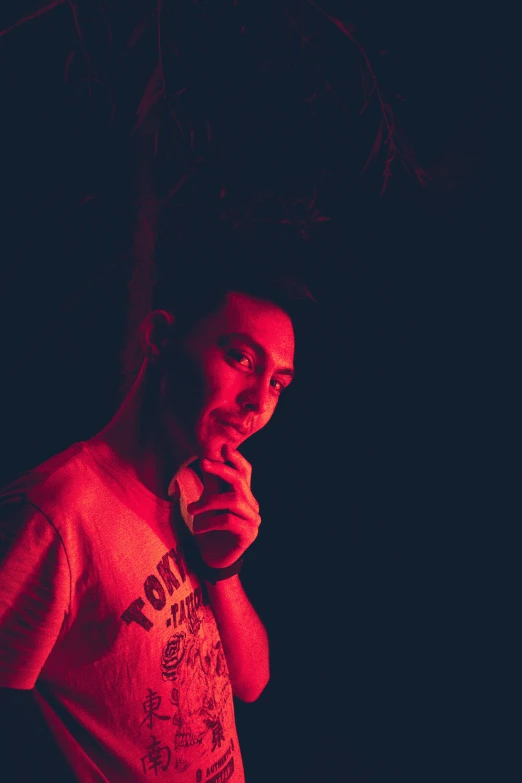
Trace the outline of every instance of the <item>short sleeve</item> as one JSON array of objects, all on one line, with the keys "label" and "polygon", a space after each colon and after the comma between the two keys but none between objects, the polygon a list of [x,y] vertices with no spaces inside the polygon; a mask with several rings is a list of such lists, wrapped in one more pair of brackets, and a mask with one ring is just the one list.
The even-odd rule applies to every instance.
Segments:
[{"label": "short sleeve", "polygon": [[58,533],[46,516],[23,496],[0,499],[0,687],[32,689],[58,638],[68,614],[70,601],[70,573],[63,543]]}]

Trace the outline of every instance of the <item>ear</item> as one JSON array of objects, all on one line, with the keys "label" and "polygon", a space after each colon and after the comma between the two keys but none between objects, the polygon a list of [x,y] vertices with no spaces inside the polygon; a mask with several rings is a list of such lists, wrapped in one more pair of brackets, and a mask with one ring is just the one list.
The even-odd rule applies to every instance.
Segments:
[{"label": "ear", "polygon": [[163,355],[168,348],[171,341],[172,329],[174,322],[174,316],[170,313],[164,310],[156,310],[149,313],[141,324],[139,331],[139,342],[145,358],[149,361],[154,363]]}]

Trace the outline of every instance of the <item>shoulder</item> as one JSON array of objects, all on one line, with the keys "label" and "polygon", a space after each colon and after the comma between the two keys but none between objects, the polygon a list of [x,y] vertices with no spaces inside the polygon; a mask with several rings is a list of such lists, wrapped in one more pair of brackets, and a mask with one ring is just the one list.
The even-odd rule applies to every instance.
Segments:
[{"label": "shoulder", "polygon": [[19,476],[7,486],[0,490],[0,516],[5,518],[16,511],[24,509],[25,514],[31,513],[31,509],[36,510],[45,516],[53,516],[56,508],[62,508],[79,496],[79,488],[92,482],[92,469],[82,443],[76,443],[65,450],[53,456],[36,467]]}]

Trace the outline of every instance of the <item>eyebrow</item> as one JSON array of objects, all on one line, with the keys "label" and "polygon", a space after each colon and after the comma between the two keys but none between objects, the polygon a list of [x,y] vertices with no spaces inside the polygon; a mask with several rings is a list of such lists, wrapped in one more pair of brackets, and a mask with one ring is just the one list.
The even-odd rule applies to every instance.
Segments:
[{"label": "eyebrow", "polygon": [[[234,332],[223,335],[217,342],[222,345],[228,344],[233,339],[237,339],[247,344],[259,355],[266,359],[268,354],[265,348],[248,334],[243,332]],[[276,370],[276,374],[288,376],[293,379],[295,375],[295,371],[293,367],[283,367]]]}]

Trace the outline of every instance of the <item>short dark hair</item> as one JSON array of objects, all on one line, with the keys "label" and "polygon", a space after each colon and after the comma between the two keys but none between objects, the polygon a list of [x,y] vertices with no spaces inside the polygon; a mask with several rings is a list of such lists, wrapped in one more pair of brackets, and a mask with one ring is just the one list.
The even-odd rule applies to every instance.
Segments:
[{"label": "short dark hair", "polygon": [[187,336],[200,321],[223,306],[227,293],[234,291],[247,294],[276,304],[291,317],[297,335],[310,318],[317,302],[299,271],[299,254],[294,247],[233,235],[225,238],[221,236],[203,236],[196,241],[176,243],[173,247],[166,242],[158,242],[153,264],[147,270],[142,266],[135,268],[129,286],[129,332],[127,342],[122,353],[122,396],[128,392],[137,376],[143,359],[138,340],[138,327],[148,312],[159,308],[174,313],[176,335],[181,338]]}]

